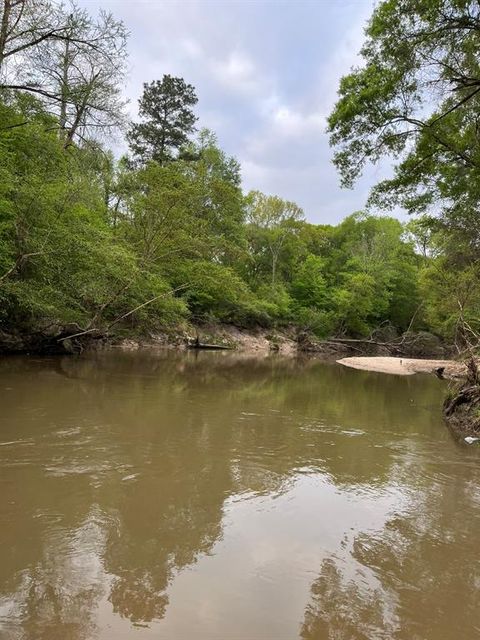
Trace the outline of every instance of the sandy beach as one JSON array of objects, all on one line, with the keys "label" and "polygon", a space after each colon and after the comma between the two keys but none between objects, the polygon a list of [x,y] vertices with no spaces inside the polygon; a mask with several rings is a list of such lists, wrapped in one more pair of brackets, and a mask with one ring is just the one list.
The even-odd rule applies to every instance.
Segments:
[{"label": "sandy beach", "polygon": [[446,377],[462,377],[465,373],[466,369],[463,363],[450,360],[418,359],[391,357],[347,357],[337,360],[337,362],[348,367],[369,371],[398,375],[412,375],[416,373],[433,373],[440,368],[444,368],[443,375]]}]

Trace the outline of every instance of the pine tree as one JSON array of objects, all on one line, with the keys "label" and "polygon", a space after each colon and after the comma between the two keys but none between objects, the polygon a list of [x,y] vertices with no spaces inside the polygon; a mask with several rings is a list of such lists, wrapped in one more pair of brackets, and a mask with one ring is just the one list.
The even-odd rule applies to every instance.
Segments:
[{"label": "pine tree", "polygon": [[154,160],[163,165],[175,158],[182,146],[188,141],[188,137],[195,129],[195,123],[197,119],[192,108],[198,101],[194,87],[180,78],[168,75],[164,75],[162,80],[144,84],[144,91],[139,103],[139,113],[143,121],[139,123],[133,123],[128,134],[128,140],[131,151],[137,160],[143,163],[149,160]]}]

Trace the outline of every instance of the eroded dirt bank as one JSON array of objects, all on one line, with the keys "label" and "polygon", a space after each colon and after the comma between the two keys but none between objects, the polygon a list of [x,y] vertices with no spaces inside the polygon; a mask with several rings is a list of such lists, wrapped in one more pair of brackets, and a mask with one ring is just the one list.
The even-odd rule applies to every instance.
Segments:
[{"label": "eroded dirt bank", "polygon": [[142,348],[158,348],[185,349],[195,344],[197,340],[202,344],[209,344],[234,350],[255,353],[266,352],[276,352],[286,355],[294,355],[299,352],[337,358],[352,353],[348,346],[319,340],[294,326],[278,328],[250,327],[240,327],[228,324],[208,324],[194,325],[187,323],[181,326],[169,328],[147,335],[137,335],[119,332],[111,335],[95,330],[81,331],[77,326],[62,326],[53,324],[34,332],[25,333],[19,332],[5,333],[0,328],[0,354],[9,354],[16,353],[45,355],[75,353],[114,347],[131,350]]},{"label": "eroded dirt bank", "polygon": [[113,333],[96,328],[86,330],[74,324],[66,325],[52,323],[28,332],[23,331],[5,332],[0,328],[0,353],[51,354],[81,353],[85,351],[116,347],[127,349],[148,348],[164,348],[185,349],[197,342],[221,346],[239,351],[258,352],[277,352],[287,356],[302,353],[336,359],[357,354],[380,357],[393,355],[413,357],[445,357],[450,349],[436,337],[425,332],[413,333],[407,337],[398,336],[392,341],[382,339],[378,341],[369,339],[364,341],[356,339],[340,338],[321,339],[295,325],[271,328],[257,326],[241,327],[231,324],[208,323],[192,324],[186,322],[180,326],[166,327],[159,331],[148,335],[139,335],[123,328]]}]

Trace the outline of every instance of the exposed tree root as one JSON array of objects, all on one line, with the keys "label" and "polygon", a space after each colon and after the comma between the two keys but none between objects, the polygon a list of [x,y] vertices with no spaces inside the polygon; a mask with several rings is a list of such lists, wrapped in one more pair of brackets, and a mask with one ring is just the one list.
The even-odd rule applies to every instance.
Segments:
[{"label": "exposed tree root", "polygon": [[445,419],[454,432],[463,435],[480,435],[480,380],[477,361],[472,357],[467,363],[468,369],[467,379],[461,386],[456,388],[445,400],[443,408]]}]

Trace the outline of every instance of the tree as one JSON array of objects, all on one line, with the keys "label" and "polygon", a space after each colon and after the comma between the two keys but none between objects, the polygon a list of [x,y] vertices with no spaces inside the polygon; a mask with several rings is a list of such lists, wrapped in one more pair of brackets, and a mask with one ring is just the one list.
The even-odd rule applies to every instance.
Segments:
[{"label": "tree", "polygon": [[388,155],[396,161],[394,177],[379,184],[373,192],[371,202],[376,205],[397,206],[401,203],[410,213],[427,212],[440,218],[447,229],[458,229],[478,248],[480,244],[478,209],[480,198],[480,148],[478,135],[480,104],[480,6],[478,2],[463,0],[385,0],[376,7],[366,31],[367,39],[361,51],[363,64],[341,80],[338,101],[329,119],[331,142],[336,148],[334,161],[345,185],[350,186],[361,173],[367,162],[376,162]]},{"label": "tree", "polygon": [[0,103],[0,121],[6,125],[0,132],[0,201],[2,213],[0,219],[0,329],[34,333],[46,326],[59,327],[75,324],[79,329],[104,327],[149,300],[154,300],[130,318],[133,322],[141,322],[143,328],[181,317],[186,310],[182,302],[169,294],[169,283],[155,272],[147,270],[131,246],[114,234],[105,214],[104,190],[94,153],[91,148],[73,147],[68,155],[64,153],[62,142],[52,129],[53,117],[38,109],[38,115],[21,128],[14,125],[18,120],[23,121],[25,116],[15,108]]},{"label": "tree", "polygon": [[199,133],[197,139],[181,150],[181,157],[187,159],[183,164],[185,171],[195,185],[195,200],[192,204],[198,232],[200,226],[205,229],[206,239],[209,249],[205,257],[231,266],[239,260],[239,255],[245,251],[245,215],[244,198],[241,188],[240,165],[236,159],[228,156],[219,148],[216,136],[210,130],[202,129]]},{"label": "tree", "polygon": [[194,193],[192,185],[181,166],[176,163],[162,167],[155,163],[151,163],[130,175],[128,191],[123,194],[126,212],[122,231],[139,256],[143,265],[160,270],[164,268],[173,269],[176,258],[190,252],[198,239],[198,233],[191,242],[187,242],[189,235],[193,235],[192,208]]},{"label": "tree", "polygon": [[189,160],[180,159],[162,166],[154,161],[131,171],[123,179],[123,185],[130,184],[123,194],[123,205],[127,213],[125,220],[129,236],[135,236],[138,250],[152,261],[156,261],[159,256],[166,256],[168,264],[172,264],[172,251],[177,258],[181,256],[193,256],[214,262],[233,265],[239,251],[244,250],[244,203],[240,183],[238,162],[234,159],[227,157],[217,144],[215,136],[209,132],[201,131],[198,141],[190,143],[185,150]]},{"label": "tree", "polygon": [[[410,213],[422,215],[416,227],[416,236],[421,227],[420,248],[424,254],[425,267],[422,276],[427,320],[432,327],[444,334],[466,334],[478,323],[471,318],[478,316],[475,276],[480,258],[480,139],[478,135],[480,124],[480,4],[469,0],[385,0],[376,7],[366,31],[366,41],[361,51],[363,64],[341,80],[340,97],[329,119],[331,142],[336,146],[335,161],[345,185],[351,185],[360,174],[367,162],[376,162],[388,155],[395,160],[393,177],[376,185],[371,194],[370,203],[376,206],[396,207],[400,204]],[[458,296],[455,291],[455,283],[466,283]],[[449,306],[445,295],[455,302],[456,311]],[[461,332],[453,327],[465,323]]]},{"label": "tree", "polygon": [[55,10],[55,21],[63,26],[61,31],[27,48],[22,54],[22,70],[16,83],[4,84],[6,88],[31,92],[41,97],[47,109],[57,117],[59,130],[66,147],[77,137],[84,139],[86,135],[95,135],[107,132],[123,123],[125,102],[120,95],[120,84],[125,74],[126,62],[126,31],[121,21],[116,21],[110,13],[102,12],[96,20],[84,10],[72,5],[66,8],[62,5]]},{"label": "tree", "polygon": [[164,75],[162,80],[144,84],[143,94],[139,101],[139,114],[143,121],[139,123],[133,123],[128,134],[130,148],[136,159],[144,163],[152,159],[162,165],[178,156],[181,147],[187,143],[189,135],[195,130],[195,123],[197,119],[192,109],[198,101],[194,87],[180,78],[168,75]]},{"label": "tree", "polygon": [[295,300],[301,305],[306,307],[325,308],[327,300],[327,286],[324,274],[325,268],[324,260],[317,256],[310,254],[300,264],[294,275],[291,288]]},{"label": "tree", "polygon": [[[360,291],[359,283],[372,298],[368,313],[364,313],[362,321],[364,327],[371,328],[387,320],[400,330],[406,330],[419,307],[418,283],[418,260],[411,243],[404,238],[404,227],[398,220],[388,217],[377,217],[359,212],[346,218],[334,231],[333,242],[336,249],[331,252],[331,270],[336,273],[335,286],[341,289],[349,290],[352,283]],[[366,299],[360,306],[356,305],[348,312],[351,319],[361,309],[367,310]],[[367,280],[372,286],[365,287]]]},{"label": "tree", "polygon": [[297,231],[299,222],[303,220],[303,210],[293,202],[283,200],[276,196],[268,196],[258,191],[251,191],[247,197],[247,221],[250,226],[253,243],[257,245],[256,252],[261,256],[266,251],[269,257],[272,288],[277,284],[277,268],[280,255],[286,239]]},{"label": "tree", "polygon": [[0,10],[0,73],[5,77],[5,66],[7,62],[22,54],[26,51],[49,39],[60,38],[64,35],[66,25],[61,21],[58,6],[47,0],[3,0]]}]

